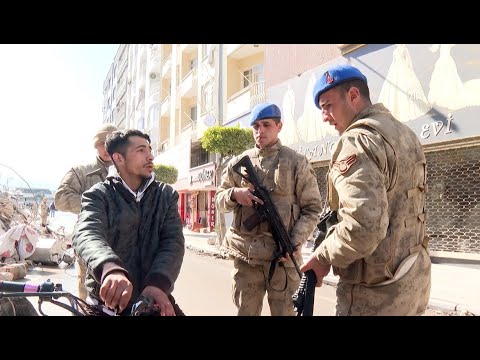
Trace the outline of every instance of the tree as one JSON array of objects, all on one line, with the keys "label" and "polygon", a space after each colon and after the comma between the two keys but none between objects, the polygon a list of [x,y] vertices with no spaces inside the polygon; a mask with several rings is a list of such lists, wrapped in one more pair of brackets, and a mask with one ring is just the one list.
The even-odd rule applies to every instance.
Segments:
[{"label": "tree", "polygon": [[177,181],[178,177],[178,171],[174,166],[168,165],[164,165],[160,164],[158,165],[154,165],[154,169],[156,180],[158,180],[162,182],[170,184],[174,184]]},{"label": "tree", "polygon": [[[229,127],[215,126],[209,127],[203,134],[201,141],[202,148],[210,152],[220,154],[219,163],[216,170],[217,187],[219,184],[223,169],[232,157],[240,154],[244,151],[253,147],[255,143],[251,128],[243,129],[238,126]],[[226,232],[225,225],[225,218],[223,213],[221,213],[216,207],[217,231],[217,244],[221,245]]]}]

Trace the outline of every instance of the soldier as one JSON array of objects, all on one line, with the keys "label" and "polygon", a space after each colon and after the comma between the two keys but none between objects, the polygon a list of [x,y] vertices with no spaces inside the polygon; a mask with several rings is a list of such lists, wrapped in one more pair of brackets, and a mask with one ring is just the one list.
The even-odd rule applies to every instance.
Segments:
[{"label": "soldier", "polygon": [[40,205],[40,214],[42,227],[46,227],[47,225],[48,210],[49,210],[47,202],[49,200],[45,197],[44,197]]},{"label": "soldier", "polygon": [[328,202],[331,209],[337,211],[338,223],[329,229],[325,239],[301,268],[302,272],[313,268],[317,277],[317,286],[321,286],[322,280],[332,265],[334,273],[338,275],[336,315],[421,315],[425,311],[429,299],[431,280],[431,265],[425,232],[426,161],[422,147],[416,135],[409,127],[397,120],[383,104],[372,105],[366,78],[357,68],[349,65],[339,65],[330,68],[317,81],[313,94],[315,104],[322,112],[323,120],[334,126],[340,136],[333,149],[328,174]]},{"label": "soldier", "polygon": [[185,246],[182,225],[178,210],[178,193],[169,185],[155,180],[154,167],[149,136],[137,130],[116,131],[107,138],[106,147],[115,165],[110,168],[106,181],[95,185],[82,195],[82,209],[73,232],[73,243],[81,262],[89,266],[86,284],[92,303],[101,302],[122,314],[127,309],[142,295],[152,299],[159,308],[162,316],[184,315],[171,294],[183,261]]},{"label": "soldier", "polygon": [[234,259],[233,282],[233,298],[239,315],[259,316],[262,310],[263,300],[267,292],[271,315],[295,316],[292,300],[292,296],[299,286],[301,280],[290,259],[282,258],[278,261],[272,262],[276,248],[268,222],[262,222],[250,231],[245,228],[243,221],[255,213],[253,203],[262,203],[262,200],[253,195],[251,185],[244,182],[241,176],[232,170],[232,166],[245,155],[249,156],[264,186],[272,190],[271,197],[296,249],[294,255],[298,264],[302,263],[301,249],[314,229],[321,209],[318,184],[313,170],[306,157],[281,144],[278,135],[282,128],[280,109],[275,104],[263,103],[256,106],[251,113],[250,120],[256,145],[230,161],[222,174],[222,180],[216,194],[216,202],[221,212],[234,211],[233,225],[226,231],[226,250]]},{"label": "soldier", "polygon": [[[78,214],[81,209],[81,197],[83,193],[96,183],[101,182],[105,180],[108,172],[108,167],[113,164],[110,156],[105,148],[105,143],[107,135],[117,130],[116,126],[109,124],[103,126],[98,130],[93,139],[93,145],[97,152],[97,156],[94,162],[84,165],[79,165],[74,167],[69,170],[62,180],[55,194],[55,198],[54,202],[57,210]],[[78,292],[80,299],[86,300],[87,294],[84,284],[86,271],[83,265],[77,262],[78,276]]]}]

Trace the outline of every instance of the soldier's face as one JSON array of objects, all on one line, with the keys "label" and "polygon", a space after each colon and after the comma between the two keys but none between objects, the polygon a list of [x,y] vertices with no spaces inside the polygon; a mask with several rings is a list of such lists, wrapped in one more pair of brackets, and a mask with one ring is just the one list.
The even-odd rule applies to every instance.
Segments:
[{"label": "soldier's face", "polygon": [[350,91],[346,92],[340,87],[336,87],[322,94],[319,99],[319,104],[322,110],[323,121],[326,122],[335,127],[339,134],[341,135],[351,123],[356,113],[351,102],[351,96]]},{"label": "soldier's face", "polygon": [[103,142],[99,142],[96,146],[97,153],[100,158],[105,162],[110,162],[111,160],[111,158],[107,151],[106,152],[105,143]]},{"label": "soldier's face", "polygon": [[264,149],[274,144],[278,141],[278,134],[282,127],[282,121],[277,123],[272,119],[263,119],[254,122],[252,126],[253,134],[256,144],[259,148]]}]

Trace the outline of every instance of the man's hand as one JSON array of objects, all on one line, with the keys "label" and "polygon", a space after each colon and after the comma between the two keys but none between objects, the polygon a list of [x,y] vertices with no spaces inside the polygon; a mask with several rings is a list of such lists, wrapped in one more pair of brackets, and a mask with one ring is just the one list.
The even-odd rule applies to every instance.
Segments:
[{"label": "man's hand", "polygon": [[[281,262],[286,262],[286,261],[292,257],[289,256],[291,255],[287,253],[287,257],[281,257],[277,260]],[[301,251],[300,249],[295,249],[293,252],[293,257],[296,258],[300,255]],[[288,259],[287,258],[288,256]]]},{"label": "man's hand", "polygon": [[323,278],[330,272],[331,265],[322,265],[313,253],[309,258],[304,264],[300,266],[300,271],[305,272],[308,270],[313,270],[315,273],[317,280],[316,287],[321,287],[323,282]]},{"label": "man's hand", "polygon": [[261,204],[263,204],[263,201],[252,193],[253,190],[249,188],[234,188],[233,193],[232,191],[231,199],[243,206],[247,206],[252,207],[254,202]]},{"label": "man's hand", "polygon": [[144,295],[154,299],[155,304],[159,307],[161,316],[176,316],[173,306],[165,293],[160,289],[154,286],[146,286],[140,295]]},{"label": "man's hand", "polygon": [[128,279],[123,272],[112,272],[106,276],[101,286],[99,294],[101,299],[104,301],[105,305],[111,309],[116,309],[118,306],[118,312],[121,313],[127,306],[132,295],[133,287],[132,283]]}]

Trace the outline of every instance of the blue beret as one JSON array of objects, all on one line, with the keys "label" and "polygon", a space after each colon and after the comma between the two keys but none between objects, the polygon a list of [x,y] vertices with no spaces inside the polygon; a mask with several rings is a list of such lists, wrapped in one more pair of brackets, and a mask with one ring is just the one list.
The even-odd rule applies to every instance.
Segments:
[{"label": "blue beret", "polygon": [[337,86],[346,81],[357,79],[362,80],[367,84],[367,78],[356,68],[350,65],[346,64],[337,65],[330,68],[319,78],[315,84],[313,92],[313,96],[315,105],[319,108],[319,97],[325,92]]},{"label": "blue beret", "polygon": [[254,122],[258,120],[265,119],[273,118],[274,119],[280,119],[281,117],[281,112],[278,106],[274,104],[268,103],[260,103],[254,107],[250,115],[250,125],[253,125]]}]

